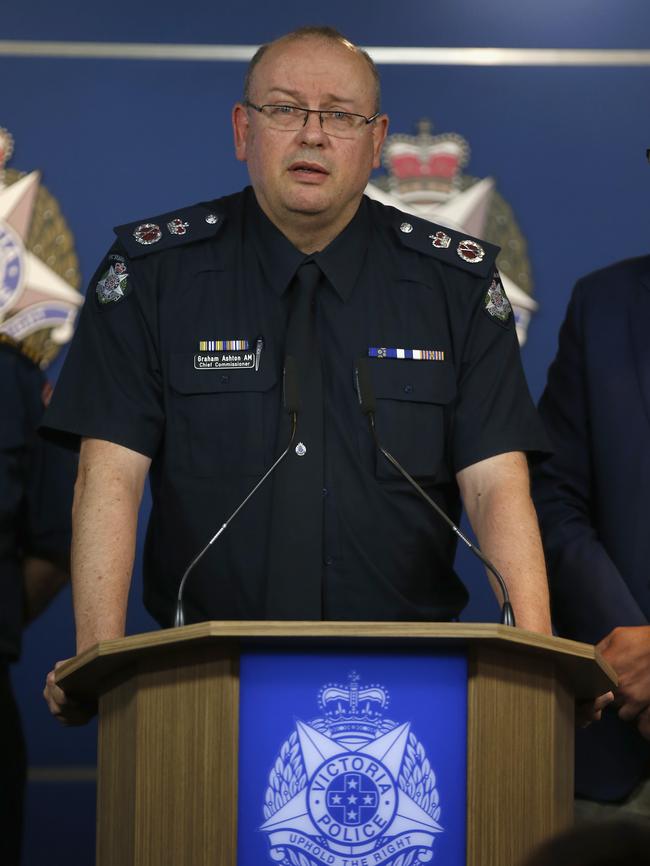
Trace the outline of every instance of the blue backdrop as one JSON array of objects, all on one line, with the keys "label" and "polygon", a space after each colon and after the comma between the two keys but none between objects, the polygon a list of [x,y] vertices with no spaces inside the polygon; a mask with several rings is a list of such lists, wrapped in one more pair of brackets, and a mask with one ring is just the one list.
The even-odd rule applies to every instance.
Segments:
[{"label": "blue backdrop", "polygon": [[[47,57],[47,45],[36,45],[32,55],[15,40],[113,43],[255,45],[303,23],[331,23],[361,45],[590,49],[635,49],[646,52],[638,63],[557,65],[501,66],[381,64],[385,109],[391,117],[391,131],[412,133],[419,117],[429,116],[436,132],[453,131],[462,134],[473,148],[468,174],[495,177],[499,191],[510,204],[528,241],[539,311],[531,323],[523,360],[534,397],[540,396],[572,284],[579,275],[617,259],[647,252],[650,169],[643,154],[650,143],[649,82],[650,7],[645,0],[548,0],[544,3],[408,0],[398,5],[382,0],[367,4],[331,0],[327,8],[313,2],[222,4],[114,1],[101,7],[85,2],[35,0],[5,5],[0,46],[0,79],[3,83],[0,122],[16,139],[11,167],[25,171],[41,168],[45,185],[57,199],[75,237],[83,277],[87,281],[111,239],[111,226],[235,190],[246,182],[245,167],[233,160],[229,112],[241,89],[244,61],[102,59],[98,57]],[[54,661],[74,653],[69,593],[65,592],[27,634],[23,659],[14,674],[27,730],[32,771],[29,798],[27,864],[92,863],[94,796],[92,778],[96,729],[61,730],[50,720],[40,697],[43,677]],[[461,555],[460,567],[474,594],[466,617],[492,620],[497,612],[481,571]],[[129,614],[128,631],[147,630],[152,624],[142,609],[137,573]],[[67,839],[75,839],[74,852],[67,850]]]}]

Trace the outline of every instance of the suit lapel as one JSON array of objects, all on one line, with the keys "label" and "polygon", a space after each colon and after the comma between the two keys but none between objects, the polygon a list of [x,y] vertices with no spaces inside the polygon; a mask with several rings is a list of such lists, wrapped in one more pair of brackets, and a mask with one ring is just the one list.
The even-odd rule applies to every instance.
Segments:
[{"label": "suit lapel", "polygon": [[636,302],[632,304],[629,311],[633,350],[643,403],[647,417],[650,423],[650,272],[647,272],[639,281],[638,290],[636,294]]}]

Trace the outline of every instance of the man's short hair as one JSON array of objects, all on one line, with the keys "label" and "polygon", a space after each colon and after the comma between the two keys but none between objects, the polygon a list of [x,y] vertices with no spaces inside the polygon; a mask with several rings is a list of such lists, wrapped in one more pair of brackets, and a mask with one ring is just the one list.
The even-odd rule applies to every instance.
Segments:
[{"label": "man's short hair", "polygon": [[372,75],[375,87],[375,101],[374,112],[379,112],[381,103],[380,78],[376,65],[368,53],[354,44],[335,28],[327,26],[303,26],[270,42],[260,46],[250,61],[245,75],[243,97],[245,101],[249,100],[253,74],[256,67],[269,48],[284,42],[291,42],[299,39],[311,37],[340,44],[360,56],[365,60]]}]

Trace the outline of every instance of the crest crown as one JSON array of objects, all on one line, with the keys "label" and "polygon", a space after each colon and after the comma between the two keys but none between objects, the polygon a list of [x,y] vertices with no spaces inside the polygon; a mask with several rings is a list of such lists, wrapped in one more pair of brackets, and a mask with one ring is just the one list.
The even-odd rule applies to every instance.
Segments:
[{"label": "crest crown", "polygon": [[418,123],[418,131],[415,136],[400,134],[388,136],[383,150],[383,162],[389,176],[389,188],[404,201],[425,203],[444,201],[459,189],[462,168],[468,163],[470,152],[469,145],[463,137],[455,133],[444,133],[433,136],[431,132],[432,123],[424,117]]}]

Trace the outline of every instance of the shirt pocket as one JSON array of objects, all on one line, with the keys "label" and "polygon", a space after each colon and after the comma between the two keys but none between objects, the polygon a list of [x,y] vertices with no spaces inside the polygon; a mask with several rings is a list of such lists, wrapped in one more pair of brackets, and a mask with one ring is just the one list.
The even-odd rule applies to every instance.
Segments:
[{"label": "shirt pocket", "polygon": [[[455,368],[443,362],[382,359],[373,361],[369,365],[376,402],[375,420],[377,437],[382,446],[395,457],[407,472],[416,478],[443,481],[450,480],[446,466],[446,431],[448,416],[447,408],[456,396]],[[381,479],[393,479],[402,477],[383,455],[377,451],[376,460],[376,476]]]},{"label": "shirt pocket", "polygon": [[270,394],[277,381],[277,372],[270,357],[263,360],[258,371],[251,369],[219,369],[195,370],[193,354],[173,354],[170,359],[171,417],[168,430],[175,439],[167,444],[173,460],[179,462],[184,470],[198,476],[260,474],[265,471],[275,445],[273,441],[277,412],[272,412]]}]

